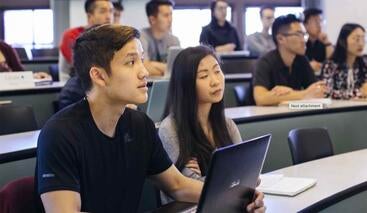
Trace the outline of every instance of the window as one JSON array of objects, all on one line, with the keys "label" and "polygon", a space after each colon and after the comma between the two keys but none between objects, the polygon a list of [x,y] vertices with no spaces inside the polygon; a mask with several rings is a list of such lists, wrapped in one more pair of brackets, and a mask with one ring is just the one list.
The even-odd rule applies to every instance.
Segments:
[{"label": "window", "polygon": [[4,13],[4,21],[5,41],[13,46],[21,46],[27,49],[35,48],[52,47],[53,45],[53,14],[51,9],[35,9],[33,10],[29,9],[27,10],[6,10]]},{"label": "window", "polygon": [[[199,40],[201,31],[203,26],[207,25],[211,20],[211,13],[210,9],[174,9],[173,14],[172,33],[179,38],[181,47],[185,48],[191,46],[195,46],[199,45]],[[231,9],[229,6],[227,9],[227,15],[226,19],[231,22]]]},{"label": "window", "polygon": [[[246,34],[248,35],[252,34],[256,32],[261,32],[262,30],[262,25],[259,12],[260,12],[260,7],[249,7],[247,8],[246,9],[246,20],[245,18],[246,24]],[[294,14],[298,16],[302,13],[304,9],[301,7],[276,7],[275,10],[275,18],[281,16],[281,15]]]}]

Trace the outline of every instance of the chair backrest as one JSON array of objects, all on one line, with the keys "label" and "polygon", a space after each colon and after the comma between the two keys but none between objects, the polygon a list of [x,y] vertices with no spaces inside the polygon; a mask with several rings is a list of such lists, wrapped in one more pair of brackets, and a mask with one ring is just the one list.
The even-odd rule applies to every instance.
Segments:
[{"label": "chair backrest", "polygon": [[164,80],[160,81],[155,81],[152,86],[149,99],[148,102],[147,110],[147,114],[154,122],[158,122],[161,121],[161,118],[163,114],[166,100],[168,91],[169,81],[167,80]]},{"label": "chair backrest", "polygon": [[140,200],[138,211],[139,213],[141,212],[145,212],[153,210],[158,208],[161,206],[160,193],[159,191],[150,180],[146,180],[144,184],[143,189]]},{"label": "chair backrest", "polygon": [[49,48],[35,49],[31,49],[32,57],[33,59],[38,58],[53,58],[57,59],[59,54],[59,51],[57,47],[53,48]]},{"label": "chair backrest", "polygon": [[291,152],[293,164],[297,164],[330,156],[334,154],[332,142],[328,133],[327,129],[323,128],[307,128],[303,129],[294,129],[290,131],[288,137],[289,147]]},{"label": "chair backrest", "polygon": [[5,106],[0,106],[0,135],[16,133],[21,132],[37,130],[37,122],[36,122],[33,110],[34,109],[30,106],[21,106],[7,105],[3,105]]},{"label": "chair backrest", "polygon": [[240,85],[235,86],[233,89],[235,94],[235,98],[237,103],[237,106],[244,106],[255,105],[255,102],[253,96],[253,91],[252,84],[251,82],[247,82]]},{"label": "chair backrest", "polygon": [[18,179],[14,181],[10,182],[1,188],[0,193],[0,212],[3,213],[26,213],[24,212],[31,213],[36,212],[36,202],[34,190],[34,177],[23,177],[25,178]]},{"label": "chair backrest", "polygon": [[26,52],[25,48],[21,47],[16,47],[13,49],[15,49],[21,61],[22,60],[29,60],[28,56]]},{"label": "chair backrest", "polygon": [[240,55],[242,54],[236,54],[236,52],[233,53],[235,54],[231,53],[220,54],[220,59],[222,63],[221,66],[222,70],[224,74],[228,74],[249,73],[253,73],[254,68],[258,59],[257,57],[253,57],[249,56],[246,54]]},{"label": "chair backrest", "polygon": [[59,81],[59,71],[58,64],[52,64],[50,65],[49,65],[48,69],[53,81]]}]

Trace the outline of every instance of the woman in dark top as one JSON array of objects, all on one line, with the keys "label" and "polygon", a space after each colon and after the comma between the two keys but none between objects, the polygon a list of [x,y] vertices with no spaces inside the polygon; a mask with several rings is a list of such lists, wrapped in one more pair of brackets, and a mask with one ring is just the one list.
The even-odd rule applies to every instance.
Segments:
[{"label": "woman in dark top", "polygon": [[211,13],[212,19],[208,26],[203,27],[200,37],[200,43],[204,45],[208,45],[213,47],[218,52],[230,52],[236,50],[242,50],[242,48],[236,29],[226,20],[227,10],[228,5],[226,1],[220,0],[211,2]]},{"label": "woman in dark top", "polygon": [[322,70],[322,76],[326,82],[329,90],[327,92],[328,96],[334,99],[342,99],[361,98],[367,96],[367,86],[366,82],[367,76],[367,68],[362,56],[365,45],[365,30],[360,24],[348,23],[343,26],[338,37],[336,47],[331,59],[324,64]]}]

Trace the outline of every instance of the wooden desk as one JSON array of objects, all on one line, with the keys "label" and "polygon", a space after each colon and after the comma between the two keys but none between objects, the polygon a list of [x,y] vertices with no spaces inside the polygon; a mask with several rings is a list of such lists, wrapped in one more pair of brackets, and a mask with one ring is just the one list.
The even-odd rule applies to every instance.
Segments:
[{"label": "wooden desk", "polygon": [[37,131],[33,131],[27,132],[0,136],[0,163],[4,163],[28,158],[35,157],[36,153],[37,141],[40,131],[39,130]]}]

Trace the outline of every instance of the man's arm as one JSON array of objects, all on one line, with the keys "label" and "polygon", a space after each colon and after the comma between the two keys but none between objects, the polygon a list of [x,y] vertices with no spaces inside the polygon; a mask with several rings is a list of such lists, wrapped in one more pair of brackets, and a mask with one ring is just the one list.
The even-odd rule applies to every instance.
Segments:
[{"label": "man's arm", "polygon": [[270,92],[269,90],[262,86],[254,86],[254,98],[257,105],[264,105],[262,106],[271,105],[276,105],[284,101],[288,101],[305,99],[316,98],[324,98],[326,91],[326,86],[324,81],[319,81],[310,85],[307,89],[303,90],[293,90],[288,87],[281,86],[277,86],[273,88]]},{"label": "man's arm", "polygon": [[231,52],[235,50],[236,46],[234,43],[227,43],[227,44],[216,46],[215,49],[216,52]]},{"label": "man's arm", "polygon": [[294,100],[298,100],[302,99],[305,95],[305,91],[298,91],[292,90],[288,92],[281,94],[277,95],[275,91],[273,90],[269,90],[266,88],[262,86],[255,86],[254,89],[254,97],[256,104],[257,105],[262,106],[277,105],[282,102],[285,101]]},{"label": "man's arm", "polygon": [[78,192],[66,190],[58,190],[60,191],[55,191],[44,193],[41,196],[42,202],[45,209],[46,213],[73,213],[80,212],[81,208],[81,202],[80,195]]},{"label": "man's arm", "polygon": [[332,55],[334,51],[334,47],[330,41],[329,40],[327,34],[322,32],[319,36],[319,40],[325,45],[326,51],[326,59],[330,59],[330,58]]},{"label": "man's arm", "polygon": [[330,59],[334,51],[334,46],[331,44],[327,44],[326,49],[326,58],[329,59]]},{"label": "man's arm", "polygon": [[168,194],[178,201],[198,203],[203,186],[203,182],[186,177],[180,173],[174,165],[168,168],[168,169],[161,173],[150,177],[156,186],[161,189]]},{"label": "man's arm", "polygon": [[145,68],[147,69],[151,77],[152,76],[163,76],[167,68],[167,65],[164,63],[156,61],[145,60],[144,63]]},{"label": "man's arm", "polygon": [[365,82],[364,84],[363,82],[361,89],[362,95],[363,97],[367,97],[367,82]]}]

